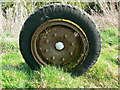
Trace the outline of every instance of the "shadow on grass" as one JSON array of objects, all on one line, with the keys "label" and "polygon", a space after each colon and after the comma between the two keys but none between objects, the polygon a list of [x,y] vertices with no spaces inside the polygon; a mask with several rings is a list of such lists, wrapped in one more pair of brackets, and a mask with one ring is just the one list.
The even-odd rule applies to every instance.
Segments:
[{"label": "shadow on grass", "polygon": [[5,70],[14,70],[21,71],[25,73],[29,74],[33,73],[34,69],[33,71],[26,63],[22,62],[20,64],[14,65],[6,65],[2,66],[2,69]]},{"label": "shadow on grass", "polygon": [[[21,72],[21,71],[26,74],[30,75],[34,74],[34,70],[35,71],[41,72],[41,69],[33,70],[26,64],[28,63],[22,62],[16,65],[9,65],[7,64],[2,66],[2,69],[5,70],[12,71],[10,70],[14,71],[13,70]],[[65,73],[69,73],[72,78],[74,78],[78,77],[82,75],[85,75],[87,73],[84,73],[80,75],[69,72],[65,71],[61,69],[59,68],[61,67],[56,67],[56,68],[61,70],[61,71]]]}]

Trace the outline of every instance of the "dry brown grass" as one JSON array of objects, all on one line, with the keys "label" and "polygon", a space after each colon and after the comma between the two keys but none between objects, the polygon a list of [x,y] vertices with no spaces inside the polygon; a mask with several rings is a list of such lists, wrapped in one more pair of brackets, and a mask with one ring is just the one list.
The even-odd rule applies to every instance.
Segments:
[{"label": "dry brown grass", "polygon": [[[2,16],[2,13],[0,13],[0,18],[1,16],[0,21],[1,19],[0,23],[1,22],[0,26],[1,24],[0,28],[0,30],[1,28],[0,33],[2,33],[2,35],[4,35],[3,31],[5,30],[9,32],[15,36],[18,37],[19,35],[19,33],[25,21],[28,17],[29,15],[35,11],[34,2],[29,9],[30,10],[30,14],[27,13],[27,9],[25,8],[26,6],[26,2],[21,2],[23,3],[19,2],[18,4],[18,2],[13,5],[13,8],[7,8],[9,9],[5,10],[7,11],[6,13],[7,19],[4,19],[6,18]],[[112,7],[112,10],[109,10],[107,4],[102,2],[100,3],[103,11],[104,12],[102,16],[102,14],[95,13],[92,9],[92,14],[91,16],[98,26],[100,30],[108,29],[113,28],[117,28],[118,26],[118,12],[114,9]],[[74,3],[72,3],[78,6],[80,6],[80,1],[78,4]],[[14,7],[15,12],[13,14],[13,9]],[[64,2],[62,3],[66,3],[68,2]],[[43,4],[44,5],[47,3]]]},{"label": "dry brown grass", "polygon": [[[110,31],[110,35],[106,32],[102,31],[101,35],[103,40],[103,44],[101,56],[95,66],[86,74],[80,77],[72,78],[69,74],[61,72],[62,71],[58,70],[54,67],[48,67],[42,68],[41,72],[35,73],[28,73],[30,70],[26,64],[24,64],[24,60],[22,58],[20,53],[18,53],[18,42],[19,33],[23,24],[30,14],[28,14],[26,8],[20,3],[15,3],[13,7],[15,7],[15,13],[13,13],[13,8],[11,8],[7,9],[6,16],[7,14],[7,20],[2,14],[2,10],[0,9],[0,41],[2,40],[3,45],[4,49],[3,54],[5,55],[1,55],[1,51],[0,52],[0,62],[2,58],[2,71],[0,70],[2,74],[0,77],[2,77],[2,79],[0,83],[2,83],[2,87],[7,88],[47,88],[45,87],[52,88],[67,88],[65,87],[71,88],[69,87],[81,88],[85,87],[86,88],[117,88],[118,86],[118,78],[117,80],[118,74],[118,65],[116,62],[116,57],[118,52],[117,47],[117,40],[116,42],[117,34],[116,36],[117,31],[113,29],[112,30],[108,30],[106,31]],[[98,13],[93,12],[91,16],[94,20],[101,30],[112,28],[114,27],[117,28],[118,20],[118,12],[113,10],[113,11],[106,8],[105,4],[100,4],[103,5],[102,10],[104,11],[104,15],[96,14]],[[111,47],[108,43],[111,40],[116,43]],[[32,9],[30,9],[32,14],[33,11],[34,13],[34,3]],[[111,38],[111,33],[116,38]],[[26,2],[24,2],[25,7],[26,6]],[[7,34],[11,35],[10,38]],[[0,45],[0,50],[1,50],[1,46]],[[40,73],[41,75],[37,74]],[[1,38],[3,38],[5,39],[1,39]],[[60,78],[57,77],[59,76]]]},{"label": "dry brown grass", "polygon": [[103,29],[107,30],[113,28],[118,28],[118,12],[119,11],[115,10],[115,8],[111,6],[111,10],[110,11],[106,3],[102,4],[104,3],[101,3],[101,8],[102,6],[101,10],[102,9],[104,13],[103,14],[99,14],[95,13],[95,12],[91,15],[93,19],[94,19],[100,30],[105,30]]}]

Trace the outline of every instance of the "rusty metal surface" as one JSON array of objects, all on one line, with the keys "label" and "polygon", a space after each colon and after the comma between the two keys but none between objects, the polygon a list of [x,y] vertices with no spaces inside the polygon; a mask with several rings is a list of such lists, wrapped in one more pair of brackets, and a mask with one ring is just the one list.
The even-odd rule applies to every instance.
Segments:
[{"label": "rusty metal surface", "polygon": [[[76,67],[78,66],[76,65],[82,64],[86,57],[88,52],[89,46],[87,38],[85,34],[81,28],[80,28],[74,23],[68,20],[56,19],[48,21],[43,24],[37,29],[33,35],[31,42],[31,50],[34,57],[37,62],[41,65],[49,65],[47,64],[55,65],[59,66],[59,65],[65,69],[63,70],[68,70],[68,71]],[[59,42],[59,45],[62,45],[62,48],[58,49],[57,47],[56,49],[56,44],[58,44]]]}]

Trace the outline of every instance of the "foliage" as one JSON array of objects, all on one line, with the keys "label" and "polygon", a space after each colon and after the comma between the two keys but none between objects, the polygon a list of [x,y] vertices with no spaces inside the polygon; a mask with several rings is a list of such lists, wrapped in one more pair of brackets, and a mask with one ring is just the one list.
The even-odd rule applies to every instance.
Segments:
[{"label": "foliage", "polygon": [[[6,2],[2,3],[2,8],[4,16],[6,17],[5,13],[6,15],[6,10],[9,8],[13,8],[13,13],[15,11],[15,7],[13,6],[18,5],[19,8],[20,4],[25,8],[26,8],[28,14],[30,14],[32,9],[36,10],[37,9],[41,7],[43,5],[55,3],[58,3],[56,2],[48,2],[50,3],[44,2],[23,2],[19,3],[9,2]],[[103,13],[102,6],[101,8],[100,2],[73,2],[75,3],[71,2],[66,2],[69,4],[75,5],[82,8],[84,10],[91,15],[93,12],[90,10],[92,10],[96,13],[100,13],[98,14]],[[108,1],[107,5],[110,9],[111,6],[109,5],[111,5]],[[118,5],[116,2],[115,5],[116,9],[118,9]],[[58,2],[61,3],[63,2]]]},{"label": "foliage", "polygon": [[95,3],[97,2],[93,2],[85,3],[87,2],[82,2],[81,5],[82,9],[84,10],[91,15],[93,13],[92,10],[96,13],[101,14],[99,13],[103,13],[103,10],[102,10],[99,2]]},{"label": "foliage", "polygon": [[[48,2],[43,2],[45,3],[39,2],[32,2],[34,3],[28,2],[24,2],[18,3],[9,2],[5,3],[2,3],[2,8],[4,16],[6,19],[2,18],[2,23],[3,30],[2,34],[0,29],[0,59],[2,59],[2,65],[0,64],[2,75],[0,76],[2,79],[2,87],[5,88],[85,88],[117,88],[118,86],[118,63],[116,59],[118,54],[118,30],[116,29],[105,29],[105,31],[102,27],[100,30],[102,41],[102,47],[101,54],[96,64],[86,73],[78,77],[71,77],[71,73],[64,72],[59,68],[54,67],[56,66],[47,66],[43,67],[38,71],[32,71],[28,66],[23,59],[19,50],[19,42],[18,36],[19,38],[19,33],[24,22],[28,17],[28,16],[41,6],[48,4]],[[100,26],[105,22],[106,24],[102,25],[106,28],[107,27],[111,28],[113,23],[118,23],[118,22],[114,20],[119,18],[115,17],[117,16],[117,14],[112,12],[111,13],[102,7],[102,9],[100,3],[96,3],[92,2],[90,3],[76,2],[67,2],[66,3],[78,6],[82,8],[89,13],[93,10],[98,13],[101,13],[101,8],[105,14],[105,10],[106,12],[106,17],[103,15],[101,16],[97,14],[92,16],[97,23],[99,27]],[[61,2],[61,3],[65,3],[66,2]],[[55,2],[51,2],[51,4],[53,3]],[[105,21],[106,19],[107,17],[107,21]],[[117,27],[114,25],[113,25],[113,26]]]},{"label": "foliage", "polygon": [[[8,37],[7,42],[2,38],[3,39],[1,45],[2,43],[6,44],[1,47],[4,48],[5,48],[6,52],[3,51],[2,60],[2,87],[5,88],[85,88],[117,88],[118,86],[118,63],[116,59],[118,51],[117,49],[118,41],[117,43],[118,30],[116,29],[111,29],[109,30],[103,30],[101,31],[102,45],[102,49],[101,54],[96,64],[86,73],[78,77],[72,77],[70,73],[66,72],[59,68],[61,67],[56,68],[55,66],[47,66],[41,67],[41,69],[37,71],[32,71],[25,62],[22,57],[20,53],[18,48],[12,48],[13,46],[18,47],[18,42],[15,40],[18,40],[18,38],[15,38],[9,35],[9,38]],[[8,32],[5,32],[6,34],[7,35]],[[4,37],[7,38],[8,36],[6,36]],[[12,42],[15,41],[17,42]]]}]

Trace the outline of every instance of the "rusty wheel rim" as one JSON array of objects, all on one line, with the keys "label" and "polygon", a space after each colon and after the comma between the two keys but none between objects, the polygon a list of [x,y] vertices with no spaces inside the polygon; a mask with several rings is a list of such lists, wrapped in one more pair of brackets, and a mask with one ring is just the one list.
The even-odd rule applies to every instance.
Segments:
[{"label": "rusty wheel rim", "polygon": [[63,67],[63,69],[69,71],[75,68],[79,65],[83,63],[87,56],[89,48],[89,45],[88,40],[84,31],[76,24],[68,20],[62,19],[52,19],[54,20],[50,20],[41,25],[40,26],[34,33],[31,40],[31,51],[33,56],[37,62],[38,64],[43,65],[49,65],[47,64],[59,66]]}]

